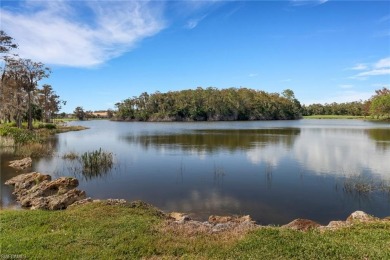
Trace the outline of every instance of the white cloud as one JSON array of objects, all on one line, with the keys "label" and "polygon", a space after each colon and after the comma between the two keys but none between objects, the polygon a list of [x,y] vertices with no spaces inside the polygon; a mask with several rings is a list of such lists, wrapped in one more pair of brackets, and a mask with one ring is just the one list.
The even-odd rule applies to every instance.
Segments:
[{"label": "white cloud", "polygon": [[329,1],[330,0],[290,0],[290,4],[294,6],[312,5],[320,5],[325,3]]},{"label": "white cloud", "polygon": [[381,59],[374,64],[370,66],[366,66],[364,69],[365,64],[359,64],[354,67],[355,68],[361,68],[361,70],[366,70],[364,71],[359,73],[349,78],[353,79],[357,79],[362,80],[366,79],[371,76],[390,75],[390,57],[386,57],[386,58]]},{"label": "white cloud", "polygon": [[251,73],[247,76],[252,77],[257,77],[258,75],[258,73]]},{"label": "white cloud", "polygon": [[388,57],[383,59],[382,59],[378,61],[375,65],[375,68],[390,68],[390,57]]},{"label": "white cloud", "polygon": [[152,5],[147,2],[103,1],[94,1],[93,4],[87,1],[78,1],[77,4],[82,6],[88,12],[88,21],[79,19],[80,15],[75,8],[73,3],[62,1],[27,1],[23,11],[19,13],[1,8],[2,15],[1,19],[2,27],[7,28],[7,33],[12,36],[19,45],[19,51],[20,56],[50,64],[80,67],[86,67],[95,66],[120,55],[134,47],[138,42],[146,37],[154,35],[164,28],[164,23],[161,17],[162,9],[160,5]]},{"label": "white cloud", "polygon": [[386,75],[390,75],[390,69],[386,69],[387,68],[383,69],[373,69],[368,71],[362,72],[354,76],[357,77],[364,77],[371,76]]},{"label": "white cloud", "polygon": [[186,26],[186,28],[190,29],[194,29],[207,15],[204,15],[204,16],[188,20]]},{"label": "white cloud", "polygon": [[364,70],[368,68],[366,64],[360,63],[361,64],[357,64],[353,67],[348,69],[353,70]]}]

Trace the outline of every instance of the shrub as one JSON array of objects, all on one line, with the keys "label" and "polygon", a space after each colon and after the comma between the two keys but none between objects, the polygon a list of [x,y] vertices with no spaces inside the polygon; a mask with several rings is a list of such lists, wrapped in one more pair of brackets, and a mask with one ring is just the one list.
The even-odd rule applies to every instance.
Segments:
[{"label": "shrub", "polygon": [[5,126],[0,128],[0,135],[2,136],[6,136],[11,137],[16,145],[21,145],[33,142],[39,142],[41,141],[38,135],[35,133],[25,129],[20,129],[18,128]]},{"label": "shrub", "polygon": [[38,128],[40,129],[45,128],[50,130],[51,129],[56,129],[56,125],[55,124],[47,123],[46,124],[40,123],[39,125],[38,123]]}]

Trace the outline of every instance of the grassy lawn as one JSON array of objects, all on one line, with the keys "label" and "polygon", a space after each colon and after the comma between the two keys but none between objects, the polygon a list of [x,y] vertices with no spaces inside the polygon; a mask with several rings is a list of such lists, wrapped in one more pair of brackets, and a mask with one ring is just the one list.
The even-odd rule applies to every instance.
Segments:
[{"label": "grassy lawn", "polygon": [[335,231],[329,231],[321,232],[317,231],[303,232],[273,227],[266,227],[240,233],[229,231],[217,233],[193,232],[183,229],[167,228],[167,221],[158,210],[138,204],[123,206],[106,205],[102,203],[92,203],[73,207],[63,211],[50,211],[4,210],[0,211],[1,229],[0,241],[1,245],[1,257],[10,255],[35,259],[121,259],[157,258],[220,259],[390,259],[390,221],[365,224],[358,224]]}]

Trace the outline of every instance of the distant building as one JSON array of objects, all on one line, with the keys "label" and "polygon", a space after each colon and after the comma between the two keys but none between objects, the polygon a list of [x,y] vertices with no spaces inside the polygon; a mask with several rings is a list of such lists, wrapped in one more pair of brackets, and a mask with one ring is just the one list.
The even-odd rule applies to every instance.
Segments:
[{"label": "distant building", "polygon": [[92,115],[95,117],[100,118],[108,118],[108,111],[95,111],[93,113],[92,111]]}]

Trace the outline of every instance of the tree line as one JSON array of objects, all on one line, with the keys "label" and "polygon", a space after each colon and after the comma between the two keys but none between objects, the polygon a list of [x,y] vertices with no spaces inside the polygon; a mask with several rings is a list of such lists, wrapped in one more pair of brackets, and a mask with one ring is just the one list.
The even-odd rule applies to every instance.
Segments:
[{"label": "tree line", "polygon": [[385,117],[390,118],[390,90],[384,87],[384,88],[375,91],[375,93],[370,99],[363,101],[362,100],[358,101],[350,102],[338,103],[334,102],[330,104],[318,104],[302,105],[302,113],[304,116],[317,115],[341,115],[364,116],[381,117]]},{"label": "tree line", "polygon": [[199,87],[194,90],[171,91],[166,93],[156,92],[152,94],[145,92],[138,96],[126,99],[116,104],[116,110],[114,114],[115,119],[119,120],[140,121],[203,121],[256,120],[273,120],[296,119],[301,118],[301,116],[320,115],[346,115],[359,116],[386,117],[390,118],[390,90],[386,88],[376,90],[374,94],[369,100],[339,103],[302,105],[295,97],[293,91],[288,89],[280,93],[269,93],[262,91],[245,88],[239,88],[219,89],[211,87],[204,89]]},{"label": "tree line", "polygon": [[319,103],[307,105],[302,105],[302,113],[304,116],[317,115],[343,115],[362,116],[366,116],[370,115],[370,107],[368,101],[353,101],[355,102],[350,102],[338,103],[334,102],[330,104],[326,103],[327,104],[319,104]]},{"label": "tree line", "polygon": [[292,90],[288,89],[279,94],[245,88],[237,88],[219,89],[211,87],[204,89],[199,87],[194,90],[171,91],[166,93],[156,92],[149,95],[146,91],[137,97],[128,98],[116,104],[117,111],[115,115],[117,120],[154,121],[211,121],[252,120],[273,120],[296,119],[301,118],[301,107],[300,102],[296,99]]},{"label": "tree line", "polygon": [[49,84],[45,84],[39,88],[38,84],[42,79],[50,77],[51,70],[40,62],[36,62],[29,59],[20,58],[17,53],[12,53],[19,47],[14,42],[12,37],[8,35],[2,30],[0,30],[0,53],[2,61],[0,88],[0,121],[5,122],[15,122],[18,127],[21,127],[23,121],[27,121],[30,131],[33,127],[33,119],[42,120],[49,122],[53,116],[57,113],[66,102],[59,99],[60,98]]}]

